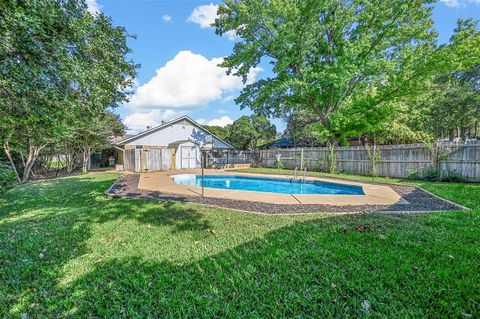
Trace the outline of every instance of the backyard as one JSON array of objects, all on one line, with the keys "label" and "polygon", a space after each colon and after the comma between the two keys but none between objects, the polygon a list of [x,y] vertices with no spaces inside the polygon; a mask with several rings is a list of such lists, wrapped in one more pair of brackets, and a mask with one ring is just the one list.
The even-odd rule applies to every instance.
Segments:
[{"label": "backyard", "polygon": [[[480,315],[480,252],[478,245],[480,238],[480,184],[419,182],[414,184],[468,207],[471,211],[407,214],[352,214],[261,215],[180,202],[108,198],[104,193],[120,175],[113,173],[90,173],[73,177],[21,185],[0,197],[0,318],[71,317],[227,317],[296,317],[300,318],[337,317],[378,317],[403,318],[440,317],[475,318]],[[376,181],[403,182],[391,179],[376,179]]]}]

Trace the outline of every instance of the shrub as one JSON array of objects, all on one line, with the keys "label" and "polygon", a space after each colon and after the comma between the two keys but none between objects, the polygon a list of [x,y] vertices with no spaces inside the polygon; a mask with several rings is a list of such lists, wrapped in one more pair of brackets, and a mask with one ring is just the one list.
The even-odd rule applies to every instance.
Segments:
[{"label": "shrub", "polygon": [[413,169],[415,170],[410,170],[407,175],[406,179],[409,180],[420,180],[421,178],[417,170]]},{"label": "shrub", "polygon": [[439,181],[440,179],[439,171],[437,170],[435,166],[431,165],[430,167],[429,165],[422,177],[422,179],[426,180],[427,181]]},{"label": "shrub", "polygon": [[430,165],[423,169],[421,175],[418,170],[414,170],[410,171],[406,179],[411,180],[423,180],[433,182],[465,182],[465,179],[459,174],[454,171],[452,172],[449,171],[446,175],[441,175],[438,169],[434,165]]},{"label": "shrub", "polygon": [[4,161],[3,163],[0,159],[0,195],[14,186],[15,182],[15,174],[11,167],[7,164]]},{"label": "shrub", "polygon": [[280,157],[277,157],[275,164],[275,168],[276,167],[278,171],[284,168],[284,166],[282,162]]},{"label": "shrub", "polygon": [[448,182],[466,182],[466,179],[463,177],[458,173],[454,171],[452,172],[449,171],[446,175],[441,177],[441,181]]}]

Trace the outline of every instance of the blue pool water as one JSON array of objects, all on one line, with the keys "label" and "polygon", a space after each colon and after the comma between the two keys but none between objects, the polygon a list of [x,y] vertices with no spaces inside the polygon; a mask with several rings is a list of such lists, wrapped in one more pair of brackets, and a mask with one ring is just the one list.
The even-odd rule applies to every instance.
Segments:
[{"label": "blue pool water", "polygon": [[[274,178],[250,176],[205,175],[204,180],[204,187],[209,188],[263,192],[290,194],[331,194],[354,195],[364,195],[362,187],[353,185],[348,185],[319,181],[291,182],[291,179],[281,178]],[[202,179],[201,175],[185,174],[171,176],[176,184],[202,187]]]}]

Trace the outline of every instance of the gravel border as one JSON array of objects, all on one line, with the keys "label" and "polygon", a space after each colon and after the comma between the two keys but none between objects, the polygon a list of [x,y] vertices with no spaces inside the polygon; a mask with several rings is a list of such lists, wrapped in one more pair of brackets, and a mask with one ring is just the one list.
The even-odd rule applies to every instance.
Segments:
[{"label": "gravel border", "polygon": [[138,188],[140,174],[124,174],[104,193],[112,197],[174,201],[194,203],[250,212],[257,212],[269,214],[298,214],[319,212],[326,213],[349,213],[386,212],[421,212],[442,211],[465,210],[465,207],[443,199],[422,189],[416,187],[391,184],[388,185],[402,197],[411,204],[375,205],[349,205],[339,206],[320,204],[276,204],[238,200],[216,198],[179,195],[163,194],[157,191],[150,191]]}]

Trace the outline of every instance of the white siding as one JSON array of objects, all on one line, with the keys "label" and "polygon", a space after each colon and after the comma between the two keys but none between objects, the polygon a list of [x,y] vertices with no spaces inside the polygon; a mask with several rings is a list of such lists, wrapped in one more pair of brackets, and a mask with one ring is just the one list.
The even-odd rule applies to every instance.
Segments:
[{"label": "white siding", "polygon": [[[209,134],[204,130],[185,120],[165,127],[161,129],[134,140],[125,145],[157,146],[166,146],[177,141],[188,140],[192,141],[201,146],[206,142],[207,137]],[[213,148],[229,148],[229,146],[213,136]]]},{"label": "white siding", "polygon": [[[200,168],[201,168],[201,153],[199,147],[195,144],[191,142],[184,142],[186,143],[179,144],[177,149],[176,152],[176,158],[175,156],[176,162],[176,168],[179,169]],[[193,163],[192,163],[185,165],[184,166],[185,162],[182,157],[182,147],[195,147],[196,151],[196,158],[195,162],[194,167],[189,167],[187,166],[192,166]]]}]

